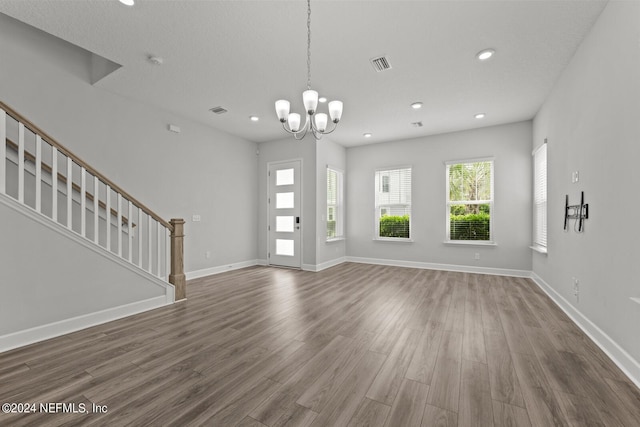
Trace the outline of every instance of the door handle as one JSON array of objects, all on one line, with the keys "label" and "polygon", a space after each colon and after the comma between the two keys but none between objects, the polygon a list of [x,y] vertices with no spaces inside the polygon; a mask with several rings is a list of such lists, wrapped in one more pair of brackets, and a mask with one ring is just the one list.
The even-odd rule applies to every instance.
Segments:
[{"label": "door handle", "polygon": [[300,229],[300,218],[298,215],[296,218],[296,229]]}]

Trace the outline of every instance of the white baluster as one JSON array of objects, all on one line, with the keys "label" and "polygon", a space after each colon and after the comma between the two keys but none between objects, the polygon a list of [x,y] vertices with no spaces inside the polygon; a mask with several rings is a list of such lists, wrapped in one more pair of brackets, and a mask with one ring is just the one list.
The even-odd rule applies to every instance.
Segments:
[{"label": "white baluster", "polygon": [[41,212],[41,201],[42,197],[41,186],[42,178],[41,174],[42,152],[42,139],[38,134],[36,137],[35,170],[35,182],[36,186],[35,201],[35,208],[37,212]]},{"label": "white baluster", "polygon": [[58,162],[57,155],[58,151],[57,148],[52,146],[52,170],[51,175],[52,197],[52,220],[57,223],[58,215]]},{"label": "white baluster", "polygon": [[139,268],[142,268],[142,247],[143,249],[142,242],[142,221],[143,217],[142,213],[142,209],[138,207],[138,221],[137,225],[138,229],[137,235],[138,247],[138,260],[137,264]]},{"label": "white baluster", "polygon": [[152,235],[153,237],[152,228],[152,224],[153,218],[149,215],[147,216],[148,220],[148,269],[147,269],[149,273],[152,273]]},{"label": "white baluster", "polygon": [[19,123],[19,136],[18,159],[18,200],[20,203],[24,203],[24,148],[25,143],[24,138],[24,125],[21,123]]},{"label": "white baluster", "polygon": [[67,156],[67,228],[72,230],[72,211],[73,201],[72,170],[73,162],[71,158]]},{"label": "white baluster", "polygon": [[106,202],[105,200],[106,206],[105,214],[106,222],[106,249],[111,252],[111,188],[108,184],[104,184],[106,185]]},{"label": "white baluster", "polygon": [[128,203],[128,261],[131,263],[133,259],[133,229],[134,231],[133,224],[133,205],[130,200]]},{"label": "white baluster", "polygon": [[161,230],[162,230],[161,224],[157,221],[157,249],[157,272],[156,276],[161,277],[162,258],[161,254],[162,240],[162,234]]},{"label": "white baluster", "polygon": [[99,178],[96,176],[94,176],[93,204],[94,214],[94,237],[93,239],[94,243],[99,244]]},{"label": "white baluster", "polygon": [[118,232],[117,241],[117,252],[118,256],[122,257],[122,251],[123,247],[122,242],[122,195],[119,193],[117,193],[117,234]]},{"label": "white baluster", "polygon": [[163,227],[165,234],[165,279],[168,283],[169,278],[170,268],[171,259],[170,240],[170,233],[168,229]]},{"label": "white baluster", "polygon": [[0,109],[0,193],[6,194],[6,116],[6,112],[2,109]]},{"label": "white baluster", "polygon": [[81,201],[80,206],[81,204],[81,235],[86,238],[86,169],[83,167],[81,167],[81,198],[80,196]]}]

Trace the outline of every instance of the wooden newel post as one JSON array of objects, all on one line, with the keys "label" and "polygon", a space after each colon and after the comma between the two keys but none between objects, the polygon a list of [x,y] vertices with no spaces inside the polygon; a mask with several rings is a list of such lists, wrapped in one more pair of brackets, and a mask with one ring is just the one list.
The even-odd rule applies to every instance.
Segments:
[{"label": "wooden newel post", "polygon": [[171,269],[169,277],[169,282],[175,286],[175,300],[178,301],[186,298],[186,277],[184,273],[184,225],[185,221],[182,219],[172,219],[168,222],[173,226],[173,230],[171,233]]}]

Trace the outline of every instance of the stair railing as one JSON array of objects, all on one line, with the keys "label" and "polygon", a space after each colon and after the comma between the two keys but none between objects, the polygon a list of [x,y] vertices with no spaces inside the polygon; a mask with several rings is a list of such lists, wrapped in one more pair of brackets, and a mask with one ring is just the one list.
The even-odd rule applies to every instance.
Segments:
[{"label": "stair railing", "polygon": [[186,281],[183,262],[184,219],[165,220],[113,182],[10,107],[0,101],[0,142],[0,169],[0,194],[10,196],[23,205],[30,207],[40,214],[61,225],[137,267],[175,286],[175,300],[186,299]]}]

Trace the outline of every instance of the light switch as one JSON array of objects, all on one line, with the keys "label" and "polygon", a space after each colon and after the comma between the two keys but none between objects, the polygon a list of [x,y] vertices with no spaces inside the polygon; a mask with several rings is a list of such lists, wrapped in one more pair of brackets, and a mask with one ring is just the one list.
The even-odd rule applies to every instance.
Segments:
[{"label": "light switch", "polygon": [[200,222],[201,220],[201,216],[199,215],[193,215],[192,218],[192,222]]}]

